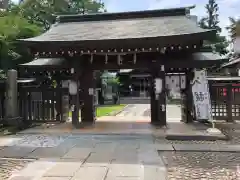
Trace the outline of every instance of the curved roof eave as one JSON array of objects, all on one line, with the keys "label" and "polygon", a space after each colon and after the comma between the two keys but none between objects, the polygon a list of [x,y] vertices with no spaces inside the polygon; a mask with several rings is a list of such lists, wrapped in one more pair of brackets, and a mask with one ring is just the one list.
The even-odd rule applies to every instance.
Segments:
[{"label": "curved roof eave", "polygon": [[[125,38],[114,39],[110,39],[92,40],[63,40],[65,39],[57,41],[47,40],[43,40],[35,38],[21,39],[16,40],[19,42],[30,44],[40,44],[57,44],[61,43],[66,44],[73,44],[77,45],[79,42],[79,44],[90,43],[109,42],[114,41],[114,42],[129,41],[134,41],[151,40],[155,40],[153,39],[159,40],[163,39],[166,40],[170,39],[177,38],[175,42],[178,43],[178,39],[181,39],[181,41],[185,39],[185,37],[196,37],[197,40],[201,39],[202,40],[208,40],[212,38],[215,34],[216,30],[206,30],[206,31],[194,33],[182,34],[173,35],[165,36],[149,37],[133,38],[129,38],[123,39]],[[165,44],[168,44],[166,41]]]}]

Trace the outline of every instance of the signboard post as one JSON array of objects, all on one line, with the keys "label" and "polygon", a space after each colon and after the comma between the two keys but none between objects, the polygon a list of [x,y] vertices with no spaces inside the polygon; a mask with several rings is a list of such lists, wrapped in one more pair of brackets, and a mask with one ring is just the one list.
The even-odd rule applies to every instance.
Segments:
[{"label": "signboard post", "polygon": [[209,133],[214,134],[221,134],[221,131],[215,128],[213,119],[212,115],[211,104],[209,89],[209,87],[207,77],[207,72],[204,70],[195,70],[195,76],[192,84],[192,88],[193,98],[195,109],[196,115],[196,119],[200,121],[207,120],[211,121],[212,124],[212,128],[210,128],[206,131]]},{"label": "signboard post", "polygon": [[206,76],[206,71],[204,70],[195,70],[195,77],[193,81],[192,88],[193,97],[196,115],[197,120],[212,120],[211,105],[209,92],[208,83]]}]

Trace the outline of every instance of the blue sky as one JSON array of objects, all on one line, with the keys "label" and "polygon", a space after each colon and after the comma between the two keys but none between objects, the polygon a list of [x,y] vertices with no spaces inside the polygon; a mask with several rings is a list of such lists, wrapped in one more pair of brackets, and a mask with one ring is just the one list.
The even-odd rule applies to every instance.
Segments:
[{"label": "blue sky", "polygon": [[[176,7],[181,7],[191,5],[196,5],[196,8],[191,11],[191,13],[196,15],[200,17],[204,16],[205,12],[205,8],[204,7],[208,0],[103,0],[107,9],[109,12],[126,11],[141,10],[154,9],[158,9]],[[240,17],[240,0],[216,0],[219,5],[220,19],[220,25],[222,28],[224,36],[225,35],[227,35],[225,28],[229,23],[228,16],[235,17]],[[16,1],[18,0],[13,0]]]}]

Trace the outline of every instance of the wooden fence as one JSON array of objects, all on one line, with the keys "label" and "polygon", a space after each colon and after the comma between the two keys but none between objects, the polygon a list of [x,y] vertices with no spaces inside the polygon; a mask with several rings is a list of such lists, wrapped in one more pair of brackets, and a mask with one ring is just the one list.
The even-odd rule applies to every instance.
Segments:
[{"label": "wooden fence", "polygon": [[[18,89],[18,102],[19,114],[23,119],[26,123],[39,122],[59,122],[63,121],[62,104],[62,98],[63,94],[68,94],[68,89],[64,88],[45,88],[37,86],[20,86]],[[209,84],[210,96],[211,96],[212,112],[213,118],[217,120],[225,120],[230,122],[236,120],[240,120],[240,83],[219,83],[213,82]],[[0,85],[0,125],[5,116],[5,105],[6,99],[5,86]]]},{"label": "wooden fence", "polygon": [[210,83],[209,87],[211,99],[212,107],[212,114],[214,119],[217,120],[225,120],[229,122],[236,120],[240,120],[240,83]]},{"label": "wooden fence", "polygon": [[62,104],[62,94],[67,93],[67,89],[61,88],[49,88],[27,87],[23,87],[19,89],[19,112],[21,117],[23,117],[24,121],[37,122],[50,122],[63,121]]},{"label": "wooden fence", "polygon": [[[64,88],[44,88],[37,86],[27,86],[25,87],[23,86],[18,88],[18,109],[20,117],[22,117],[24,122],[28,124],[30,123],[37,122],[59,122],[63,121],[62,104],[62,97],[63,95],[68,93],[68,89]],[[0,121],[4,119],[5,117],[5,111],[6,95],[5,90],[4,88],[0,88]]]}]

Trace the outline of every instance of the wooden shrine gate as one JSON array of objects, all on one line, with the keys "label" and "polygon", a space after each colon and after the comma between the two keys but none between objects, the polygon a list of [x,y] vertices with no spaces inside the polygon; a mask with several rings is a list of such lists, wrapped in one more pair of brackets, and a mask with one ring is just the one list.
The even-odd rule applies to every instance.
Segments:
[{"label": "wooden shrine gate", "polygon": [[[191,19],[190,10],[194,7],[184,7],[180,8],[142,11],[136,12],[106,13],[95,14],[58,16],[56,19],[56,24],[52,26],[50,30],[39,36],[27,39],[21,39],[20,41],[23,45],[27,46],[32,54],[42,62],[38,64],[34,63],[27,65],[29,69],[38,67],[44,73],[45,69],[54,66],[57,68],[53,73],[63,74],[62,70],[65,69],[71,70],[71,81],[75,84],[76,94],[72,94],[72,99],[75,100],[72,116],[72,122],[74,126],[79,126],[79,111],[81,108],[81,123],[93,124],[95,121],[94,113],[95,109],[93,103],[93,90],[95,87],[94,70],[101,70],[138,69],[144,68],[149,70],[151,74],[150,88],[151,106],[151,123],[157,125],[166,126],[166,73],[176,72],[180,71],[186,73],[186,86],[182,92],[184,94],[185,122],[192,122],[192,116],[191,111],[192,105],[190,82],[192,78],[192,73],[194,68],[207,68],[222,63],[222,58],[210,52],[204,52],[203,41],[212,39],[216,34],[216,30],[206,30],[199,27],[195,21]],[[52,59],[63,58],[62,63],[57,63]],[[154,82],[160,82],[158,87]],[[168,26],[165,25],[168,21]],[[161,90],[155,91],[159,88]]]}]

